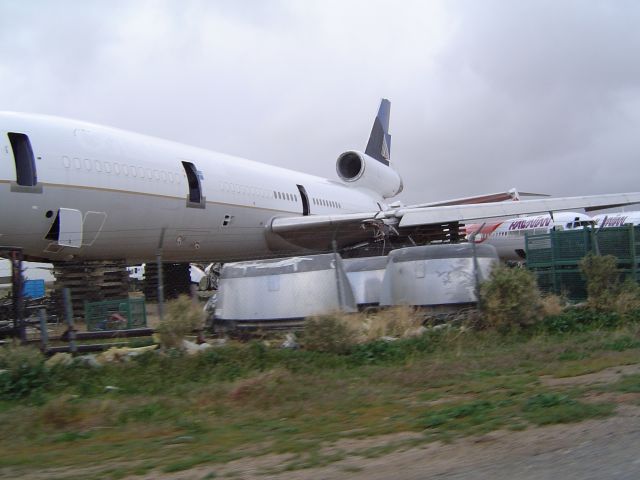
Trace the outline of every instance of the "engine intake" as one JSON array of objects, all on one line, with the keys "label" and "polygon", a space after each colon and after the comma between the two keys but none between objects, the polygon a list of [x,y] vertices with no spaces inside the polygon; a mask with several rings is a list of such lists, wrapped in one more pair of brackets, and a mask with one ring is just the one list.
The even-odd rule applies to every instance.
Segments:
[{"label": "engine intake", "polygon": [[347,151],[338,157],[336,165],[337,174],[342,181],[353,185],[357,187],[371,190],[379,194],[384,198],[390,198],[400,193],[403,187],[402,180],[398,173],[390,167],[359,151]]}]

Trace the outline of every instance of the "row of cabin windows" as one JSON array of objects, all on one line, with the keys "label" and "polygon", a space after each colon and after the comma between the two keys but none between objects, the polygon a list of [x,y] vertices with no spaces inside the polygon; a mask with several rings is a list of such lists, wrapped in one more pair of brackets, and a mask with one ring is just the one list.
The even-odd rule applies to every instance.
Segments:
[{"label": "row of cabin windows", "polygon": [[335,201],[318,198],[314,197],[312,200],[315,205],[319,205],[329,207],[338,208],[342,208],[340,203]]},{"label": "row of cabin windows", "polygon": [[220,187],[223,192],[226,192],[238,194],[247,195],[266,198],[270,198],[270,191],[263,188],[256,187],[254,186],[242,185],[229,182],[220,182]]},{"label": "row of cabin windows", "polygon": [[284,200],[295,202],[298,202],[297,195],[284,192],[274,191],[274,198]]},{"label": "row of cabin windows", "polygon": [[181,175],[170,172],[154,169],[138,167],[131,165],[121,164],[114,162],[113,163],[105,161],[86,159],[82,159],[75,157],[72,159],[67,156],[62,156],[64,168],[71,168],[72,164],[75,169],[80,170],[84,168],[87,171],[95,170],[96,172],[109,174],[113,173],[117,175],[130,176],[136,178],[146,178],[152,180],[181,184]]},{"label": "row of cabin windows", "polygon": [[[73,166],[77,170],[83,169],[90,171],[94,170],[99,173],[113,174],[139,178],[181,184],[181,175],[166,171],[104,161],[64,156],[62,158],[64,167],[68,169]],[[8,135],[15,159],[16,175],[16,184],[23,186],[36,186],[37,180],[35,157],[28,136],[20,133],[8,132]],[[200,174],[193,163],[182,161],[189,186],[189,203],[203,204],[203,200],[200,179]],[[251,187],[222,182],[222,190],[257,196],[267,196],[267,191],[256,187]],[[273,191],[274,198],[294,202],[298,201],[297,195],[285,192]],[[318,198],[312,198],[314,204],[329,207],[342,208],[339,202]]]}]

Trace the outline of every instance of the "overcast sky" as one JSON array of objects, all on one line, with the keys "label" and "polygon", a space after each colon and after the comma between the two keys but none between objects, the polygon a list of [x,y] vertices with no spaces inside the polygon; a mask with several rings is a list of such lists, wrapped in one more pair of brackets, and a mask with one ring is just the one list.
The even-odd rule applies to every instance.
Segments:
[{"label": "overcast sky", "polygon": [[336,179],[335,158],[346,149],[364,149],[380,97],[391,99],[392,164],[404,178],[405,190],[401,198],[408,203],[499,191],[510,188],[564,195],[640,191],[640,2],[634,0],[438,1],[307,0],[275,1],[34,1],[0,0],[0,109],[44,113],[97,122]]}]

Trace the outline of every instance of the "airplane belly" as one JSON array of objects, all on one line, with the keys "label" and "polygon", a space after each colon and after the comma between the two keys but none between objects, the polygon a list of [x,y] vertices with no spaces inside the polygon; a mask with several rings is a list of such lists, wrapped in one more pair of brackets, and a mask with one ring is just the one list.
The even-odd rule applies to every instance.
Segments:
[{"label": "airplane belly", "polygon": [[522,261],[523,259],[517,254],[517,250],[521,249],[524,250],[524,237],[510,238],[494,238],[488,239],[485,243],[491,244],[496,248],[499,258],[504,261],[510,260],[511,261]]},{"label": "airplane belly", "polygon": [[[265,240],[264,227],[275,212],[264,209],[210,202],[203,208],[187,208],[185,199],[141,194],[46,185],[42,194],[37,195],[11,192],[10,198],[15,207],[10,213],[7,208],[0,211],[0,234],[11,231],[15,233],[0,236],[0,244],[23,246],[25,255],[33,259],[60,260],[95,260],[121,258],[133,262],[153,260],[160,246],[165,261],[226,260],[269,256],[271,252]],[[61,218],[80,218],[78,226],[65,228]],[[68,206],[83,206],[77,215],[67,215]],[[57,236],[50,234],[58,216]],[[63,243],[61,239],[68,238],[70,233],[73,242]],[[9,193],[7,184],[0,184],[1,188]],[[2,225],[11,227],[3,230]]]}]

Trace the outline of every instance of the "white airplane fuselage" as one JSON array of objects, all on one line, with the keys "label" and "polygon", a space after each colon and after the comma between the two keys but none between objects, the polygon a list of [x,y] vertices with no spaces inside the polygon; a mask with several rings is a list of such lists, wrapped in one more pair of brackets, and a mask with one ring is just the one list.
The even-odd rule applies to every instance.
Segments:
[{"label": "white airplane fuselage", "polygon": [[628,212],[618,212],[614,213],[600,214],[593,216],[593,219],[596,223],[597,227],[609,228],[610,227],[620,227],[631,224],[635,226],[640,225],[640,211],[630,211]]},{"label": "white airplane fuselage", "polygon": [[[116,129],[54,117],[0,112],[0,245],[22,247],[25,255],[32,260],[68,260],[123,259],[131,263],[152,260],[161,245],[163,259],[167,261],[228,260],[300,253],[301,249],[268,234],[267,227],[274,217],[376,211],[385,208],[383,197],[375,192],[319,177]],[[33,152],[37,181],[24,180],[34,172],[20,173],[15,144],[23,137],[9,136],[9,131],[27,136]]]},{"label": "white airplane fuselage", "polygon": [[[489,222],[482,224],[470,224],[465,226],[465,232],[468,239],[480,243],[486,243],[494,246],[501,260],[523,261],[525,257],[525,234],[543,234],[548,233],[552,230],[573,230],[582,229],[586,226],[592,226],[596,223],[587,214],[574,212],[558,212],[553,214],[553,218],[548,214],[520,217],[497,222]],[[471,236],[475,232],[475,236]]]}]

